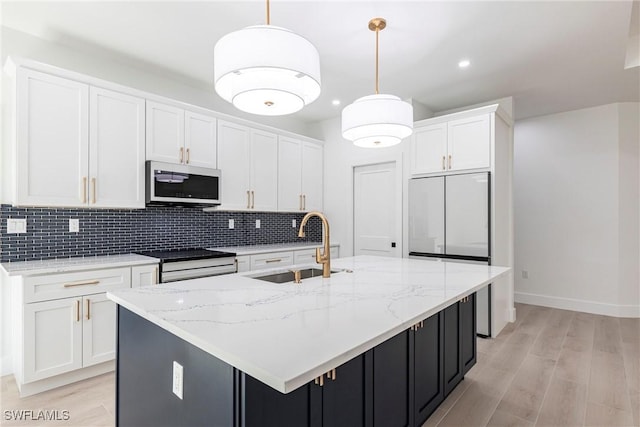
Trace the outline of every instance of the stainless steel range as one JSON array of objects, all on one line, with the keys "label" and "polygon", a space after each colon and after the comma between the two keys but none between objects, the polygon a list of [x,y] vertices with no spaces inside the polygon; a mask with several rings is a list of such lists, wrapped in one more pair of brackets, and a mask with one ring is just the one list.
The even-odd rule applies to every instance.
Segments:
[{"label": "stainless steel range", "polygon": [[136,253],[143,255],[159,259],[159,282],[164,283],[176,281],[224,274],[235,273],[237,269],[235,260],[236,254],[234,253],[202,249],[179,249],[177,250],[141,251]]}]

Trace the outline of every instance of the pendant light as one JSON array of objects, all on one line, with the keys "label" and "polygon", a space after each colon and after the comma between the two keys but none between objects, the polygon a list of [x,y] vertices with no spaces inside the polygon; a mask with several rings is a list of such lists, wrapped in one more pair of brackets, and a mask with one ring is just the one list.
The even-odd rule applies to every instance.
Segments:
[{"label": "pendant light", "polygon": [[375,84],[375,94],[363,97],[358,99],[343,109],[342,114],[342,133],[344,138],[351,141],[357,146],[368,148],[386,147],[398,144],[402,139],[411,135],[413,126],[413,107],[408,103],[403,101],[397,96],[386,94],[379,94],[378,60],[379,52],[379,34],[386,26],[386,20],[382,18],[374,18],[368,23],[368,28],[376,33]]},{"label": "pendant light", "polygon": [[315,100],[320,95],[320,68],[318,51],[313,44],[303,37],[287,29],[270,25],[270,15],[269,0],[266,0],[266,25],[251,26],[228,34],[221,38],[214,47],[214,80],[216,93],[240,110],[254,114],[274,116],[294,113]]}]

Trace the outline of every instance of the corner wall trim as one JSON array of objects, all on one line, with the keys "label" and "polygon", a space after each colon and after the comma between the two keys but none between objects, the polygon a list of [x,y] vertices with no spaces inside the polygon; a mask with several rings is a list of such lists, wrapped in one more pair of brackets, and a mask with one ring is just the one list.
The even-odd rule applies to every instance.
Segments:
[{"label": "corner wall trim", "polygon": [[514,297],[514,302],[562,309],[616,317],[636,318],[640,318],[640,305],[617,305],[585,300],[582,300],[553,296],[527,293],[515,292]]}]

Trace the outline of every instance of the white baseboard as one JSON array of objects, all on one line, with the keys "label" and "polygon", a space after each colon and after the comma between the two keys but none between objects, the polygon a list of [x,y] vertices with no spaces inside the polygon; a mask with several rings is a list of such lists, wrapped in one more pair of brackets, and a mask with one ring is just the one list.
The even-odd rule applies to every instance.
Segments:
[{"label": "white baseboard", "polygon": [[640,305],[617,305],[598,302],[553,296],[534,294],[529,293],[515,292],[514,297],[515,302],[549,307],[589,313],[617,317],[640,318]]},{"label": "white baseboard", "polygon": [[0,376],[2,376],[9,375],[13,373],[11,358],[11,356],[3,356],[0,360]]}]

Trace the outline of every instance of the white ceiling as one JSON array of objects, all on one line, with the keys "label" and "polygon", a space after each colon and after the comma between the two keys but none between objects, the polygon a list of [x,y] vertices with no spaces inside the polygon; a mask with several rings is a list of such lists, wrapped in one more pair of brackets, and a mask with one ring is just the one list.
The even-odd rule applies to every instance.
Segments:
[{"label": "white ceiling", "polygon": [[[472,2],[398,1],[288,1],[272,0],[271,5],[271,23],[297,32],[313,42],[320,52],[323,88],[320,98],[294,116],[299,119],[310,122],[338,116],[343,106],[374,91],[374,60],[375,36],[366,28],[369,19],[379,16],[386,18],[389,26],[380,34],[380,91],[416,100],[433,111],[442,111],[513,95],[516,119],[614,102],[640,100],[640,67],[624,69],[632,6],[630,1]],[[197,87],[210,88],[213,97],[213,46],[223,34],[248,26],[265,23],[265,1],[167,2],[2,2],[2,25],[69,46],[92,47],[120,55],[126,60],[154,67],[158,73],[173,77]],[[471,59],[471,66],[463,71],[456,66],[461,58]],[[342,106],[336,107],[331,104],[332,99],[341,99]]]}]

